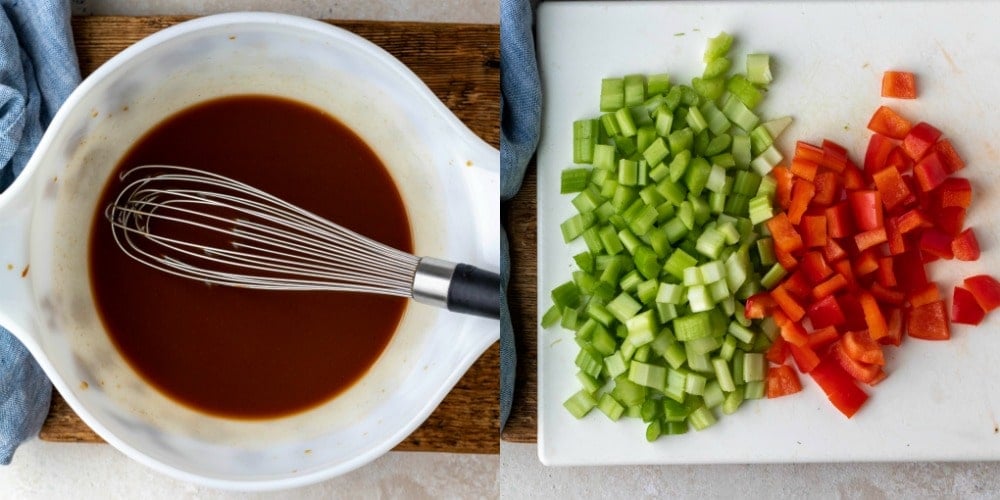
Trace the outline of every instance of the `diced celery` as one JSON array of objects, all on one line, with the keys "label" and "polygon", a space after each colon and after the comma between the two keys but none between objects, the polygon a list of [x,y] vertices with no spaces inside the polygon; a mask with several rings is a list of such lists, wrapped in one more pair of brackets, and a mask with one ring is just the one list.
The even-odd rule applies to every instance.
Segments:
[{"label": "diced celery", "polygon": [[599,128],[598,120],[594,119],[585,119],[575,121],[573,125],[573,162],[579,164],[592,163],[593,159],[594,146],[597,142],[599,133]]},{"label": "diced celery", "polygon": [[763,381],[765,378],[767,367],[767,361],[762,353],[744,353],[744,367],[743,379],[747,382]]},{"label": "diced celery", "polygon": [[733,414],[737,410],[744,400],[744,390],[741,390],[743,386],[736,386],[736,390],[727,394],[724,401],[723,400],[722,409],[723,413],[727,415]]},{"label": "diced celery", "polygon": [[602,80],[600,99],[600,111],[605,112],[617,110],[625,105],[624,86],[624,79],[620,78],[606,78]]},{"label": "diced celery", "polygon": [[661,391],[665,389],[667,385],[667,367],[634,361],[630,365],[628,379],[632,382],[639,385]]},{"label": "diced celery", "polygon": [[699,338],[713,335],[711,327],[711,316],[706,312],[699,312],[674,319],[672,325],[675,336],[680,341],[685,342]]},{"label": "diced celery", "polygon": [[757,53],[753,54],[748,54],[746,60],[746,77],[749,82],[760,85],[766,85],[772,82],[772,74],[770,68],[770,60],[768,54]]},{"label": "diced celery", "polygon": [[625,407],[618,402],[609,393],[604,393],[601,398],[596,407],[611,420],[616,422],[621,417],[625,410]]},{"label": "diced celery", "polygon": [[646,85],[645,76],[641,74],[625,75],[623,84],[624,88],[624,106],[635,106],[640,104],[645,100],[646,90]]},{"label": "diced celery", "polygon": [[612,313],[620,322],[624,323],[636,315],[642,309],[642,305],[626,293],[621,293],[606,305],[608,311]]},{"label": "diced celery", "polygon": [[597,406],[597,402],[591,394],[584,390],[581,390],[565,401],[563,405],[573,416],[579,419],[587,415],[591,410]]},{"label": "diced celery", "polygon": [[721,57],[723,57],[729,52],[734,40],[732,36],[725,32],[720,32],[720,34],[713,38],[709,38],[704,55],[704,62],[709,63]]}]

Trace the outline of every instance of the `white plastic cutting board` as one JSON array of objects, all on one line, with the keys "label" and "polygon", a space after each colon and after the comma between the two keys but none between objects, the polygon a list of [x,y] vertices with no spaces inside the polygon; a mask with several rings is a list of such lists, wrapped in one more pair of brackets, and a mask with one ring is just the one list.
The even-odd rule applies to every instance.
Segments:
[{"label": "white plastic cutting board", "polygon": [[[966,224],[975,227],[984,254],[978,262],[939,261],[930,266],[930,274],[950,301],[952,286],[966,276],[988,272],[1000,277],[1000,197],[997,189],[1000,152],[1000,2],[734,2],[542,3],[537,15],[537,40],[544,95],[542,137],[538,155],[539,314],[551,306],[550,289],[570,279],[572,256],[584,247],[579,241],[570,248],[563,244],[557,224],[574,213],[569,196],[559,196],[559,172],[572,164],[572,120],[598,115],[600,79],[630,73],[670,73],[675,83],[701,74],[705,40],[723,30],[736,36],[734,67],[743,68],[746,52],[770,52],[775,80],[760,111],[765,117],[793,116],[796,120],[779,143],[788,158],[795,138],[818,142],[827,137],[848,146],[855,161],[861,162],[870,133],[864,128],[874,109],[886,102],[914,122],[924,120],[939,126],[969,164],[961,174],[973,180],[974,200]],[[871,391],[867,405],[850,421],[835,410],[808,376],[802,377],[804,391],[791,397],[746,403],[736,415],[724,416],[709,430],[645,442],[643,423],[633,420],[612,423],[596,410],[582,420],[573,419],[561,404],[578,389],[573,361],[578,350],[571,333],[557,327],[538,331],[539,456],[548,465],[668,463],[969,460],[1000,459],[1000,312],[995,312],[978,328],[954,325],[950,342],[931,342],[907,339],[901,349],[888,348],[887,379]],[[920,98],[914,102],[879,98],[882,72],[889,68],[917,72]]]}]

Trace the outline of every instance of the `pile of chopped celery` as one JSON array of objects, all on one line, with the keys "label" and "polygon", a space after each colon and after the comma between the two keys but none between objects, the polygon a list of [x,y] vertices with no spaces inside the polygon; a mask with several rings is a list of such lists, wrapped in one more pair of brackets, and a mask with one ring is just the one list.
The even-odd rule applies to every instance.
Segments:
[{"label": "pile of chopped celery", "polygon": [[623,417],[640,418],[647,423],[646,439],[706,428],[716,422],[719,407],[725,415],[736,411],[744,400],[764,397],[767,363],[764,354],[777,332],[774,323],[747,320],[742,301],[784,277],[762,222],[770,218],[776,185],[768,173],[783,158],[772,142],[792,120],[788,117],[764,122],[755,112],[772,77],[766,54],[750,54],[746,61],[746,73],[727,76],[733,62],[727,57],[734,38],[724,32],[707,43],[704,74],[687,85],[672,84],[667,74],[635,75],[602,80],[599,117],[573,123],[573,161],[579,166],[562,171],[561,193],[573,193],[572,203],[578,212],[560,225],[566,243],[582,239],[587,249],[575,256],[574,279],[551,290],[553,304],[541,318],[544,329],[558,324],[573,331],[580,350],[575,362],[582,389],[564,402],[565,408],[580,419],[596,408],[615,421]]}]

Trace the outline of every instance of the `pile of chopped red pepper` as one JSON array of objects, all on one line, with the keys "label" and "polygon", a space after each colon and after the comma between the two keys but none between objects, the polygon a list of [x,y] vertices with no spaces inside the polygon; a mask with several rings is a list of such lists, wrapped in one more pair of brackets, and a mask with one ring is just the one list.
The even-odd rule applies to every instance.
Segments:
[{"label": "pile of chopped red pepper", "polygon": [[[771,172],[778,184],[774,204],[784,210],[768,221],[777,260],[789,274],[774,289],[749,298],[745,313],[748,318],[772,317],[781,331],[766,356],[772,364],[767,375],[767,397],[778,397],[802,390],[797,374],[786,362],[790,355],[800,372],[810,374],[835,407],[851,418],[869,397],[857,383],[874,386],[886,377],[884,346],[899,346],[906,336],[928,340],[950,339],[949,314],[937,283],[928,280],[925,265],[939,259],[977,260],[981,252],[973,230],[963,226],[973,196],[969,179],[953,176],[966,165],[939,129],[923,121],[915,125],[885,105],[876,110],[867,127],[873,132],[860,169],[842,146],[825,139],[820,147],[799,141],[789,167],[777,167]],[[972,277],[954,289],[951,322],[978,324],[987,312],[1000,306],[1000,282],[986,275]],[[883,97],[916,98],[916,80],[910,72],[886,72],[882,88]]]}]

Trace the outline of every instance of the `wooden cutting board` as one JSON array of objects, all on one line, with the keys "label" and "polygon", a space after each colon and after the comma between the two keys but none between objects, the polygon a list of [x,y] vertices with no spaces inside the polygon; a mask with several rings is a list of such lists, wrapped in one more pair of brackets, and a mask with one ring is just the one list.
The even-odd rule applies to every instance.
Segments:
[{"label": "wooden cutting board", "polygon": [[[360,21],[329,21],[374,42],[398,58],[420,77],[441,100],[472,130],[495,147],[499,146],[499,104],[500,98],[499,27],[495,25],[439,24]],[[397,446],[395,450],[434,451],[478,453],[499,453],[499,409],[498,404],[499,344],[494,344],[471,368],[423,425]],[[187,18],[158,16],[154,17],[74,17],[72,24],[81,70],[85,77],[108,59],[138,40]],[[82,422],[58,393],[53,391],[52,406],[39,436],[42,440],[64,442],[102,442],[101,438]]]}]

